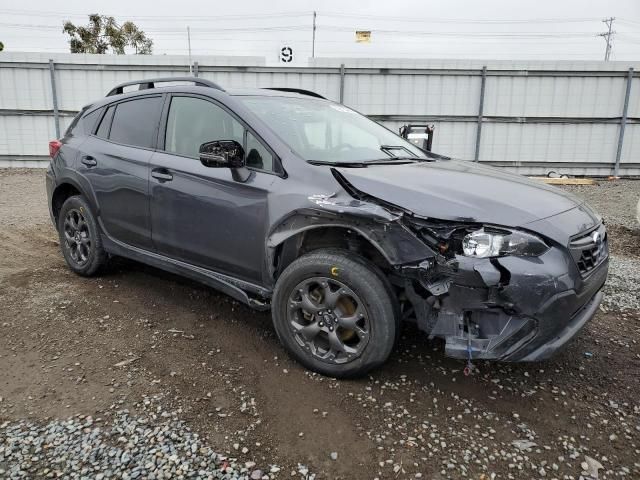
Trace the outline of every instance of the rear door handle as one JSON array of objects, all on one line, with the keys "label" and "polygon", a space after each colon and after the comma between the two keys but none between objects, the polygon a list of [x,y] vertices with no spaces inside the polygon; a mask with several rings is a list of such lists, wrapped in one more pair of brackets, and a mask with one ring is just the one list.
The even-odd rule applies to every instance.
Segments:
[{"label": "rear door handle", "polygon": [[88,167],[92,167],[97,165],[97,162],[95,158],[91,156],[84,156],[81,158],[81,162]]},{"label": "rear door handle", "polygon": [[169,181],[173,180],[173,176],[168,170],[163,168],[158,168],[160,169],[156,169],[152,170],[151,175],[152,177],[157,179],[161,181],[161,182],[165,181]]}]

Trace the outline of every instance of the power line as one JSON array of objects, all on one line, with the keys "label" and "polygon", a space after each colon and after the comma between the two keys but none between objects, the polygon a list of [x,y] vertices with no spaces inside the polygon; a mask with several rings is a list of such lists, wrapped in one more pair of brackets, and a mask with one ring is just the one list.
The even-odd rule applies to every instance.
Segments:
[{"label": "power line", "polygon": [[598,34],[606,39],[606,47],[605,52],[604,61],[609,61],[612,45],[612,35],[616,34],[612,30],[613,22],[615,19],[613,16],[608,18],[601,21],[606,24],[608,28],[608,32],[603,33]]},{"label": "power line", "polygon": [[[593,37],[593,33],[589,32],[478,32],[452,31],[427,31],[405,30],[374,29],[370,30],[377,34],[386,34],[410,36],[445,37],[495,38],[586,38]],[[304,25],[283,25],[281,26],[222,27],[206,28],[192,28],[190,32],[197,33],[222,32],[285,31],[308,31]],[[63,31],[59,26],[51,25],[4,23],[0,22],[0,26],[8,28],[33,29],[40,30],[46,29]],[[149,34],[169,34],[184,35],[184,30],[180,28],[163,28],[155,27],[144,30]],[[321,25],[321,30],[328,31],[354,33],[354,28],[334,25]]]},{"label": "power line", "polygon": [[600,19],[596,17],[578,18],[551,18],[517,19],[461,19],[449,18],[427,17],[413,17],[409,18],[405,17],[395,17],[383,15],[352,14],[336,12],[320,12],[322,16],[351,18],[362,19],[374,19],[388,21],[400,21],[426,23],[454,23],[477,24],[510,24],[533,23],[582,23],[599,21]]},{"label": "power line", "polygon": [[[360,46],[361,51],[365,51],[371,47],[376,47],[399,44],[399,45],[408,46],[414,45],[419,46],[440,44],[444,42],[448,45],[468,45],[471,40],[459,39],[447,39],[449,38],[435,39],[431,38],[427,39],[387,39],[382,43],[375,43],[365,46]],[[206,41],[224,41],[232,43],[282,43],[282,39],[278,38],[256,37],[244,38],[221,36],[213,32],[209,34],[200,34],[193,40]],[[329,44],[349,46],[352,42],[342,40],[320,39],[316,39],[316,45],[320,44],[324,45]],[[509,42],[510,45],[536,46],[541,41],[538,39],[521,39]],[[484,38],[472,40],[475,42],[483,42],[480,44],[496,44],[497,46],[504,45],[503,39]],[[308,44],[310,47],[313,41],[309,39],[300,38],[288,39],[295,44]],[[590,44],[583,42],[562,42],[563,47],[568,46],[584,47]],[[29,36],[50,40],[54,39],[48,34],[44,33],[43,35],[34,34]],[[175,35],[156,34],[153,39],[173,38]],[[638,43],[637,41],[631,40],[625,40],[625,43]],[[184,47],[174,50],[187,51]],[[540,47],[548,49],[545,45]]]},{"label": "power line", "polygon": [[[454,31],[427,31],[378,29],[374,28],[370,32],[378,34],[410,35],[421,36],[440,36],[489,38],[516,37],[523,37],[536,38],[540,37],[557,38],[586,37],[593,37],[593,32],[476,32]],[[341,26],[329,25],[321,25],[321,30],[326,30],[340,32],[354,32],[353,28]]]},{"label": "power line", "polygon": [[[446,23],[469,24],[486,24],[490,25],[503,24],[548,24],[581,23],[595,22],[601,20],[596,17],[570,18],[540,18],[518,19],[477,19],[430,17],[400,17],[354,13],[348,13],[325,11],[317,12],[295,11],[293,12],[223,15],[138,15],[109,13],[108,16],[125,17],[132,20],[148,20],[174,22],[178,20],[200,21],[223,20],[240,20],[267,19],[289,17],[303,17],[314,13],[318,16],[333,18],[345,18],[363,20],[374,20],[416,23]],[[0,9],[0,13],[7,15],[14,15],[35,17],[87,17],[88,13],[49,11],[39,11],[8,9]],[[633,23],[639,22],[629,21]]]},{"label": "power line", "polygon": [[[616,18],[618,22],[626,23],[639,26],[640,28],[640,21],[624,19],[622,18]],[[638,28],[637,26],[636,28]]]},{"label": "power line", "polygon": [[[262,26],[240,27],[206,28],[195,28],[190,30],[193,32],[201,32],[218,31],[222,32],[233,31],[243,32],[260,31],[308,31],[307,27],[299,25],[285,25],[281,26]],[[51,25],[33,24],[4,23],[0,22],[0,26],[7,28],[32,29],[41,30],[43,29],[58,30],[62,33],[62,26]],[[172,27],[170,28],[157,28],[145,29],[145,33],[157,33],[161,32],[166,33],[175,33],[184,35],[184,30]]]},{"label": "power line", "polygon": [[[411,45],[440,44],[446,42],[446,44],[468,44],[472,42],[480,42],[484,44],[504,44],[504,38],[476,38],[472,39],[443,37],[445,38],[386,38],[382,41],[360,46],[363,51],[370,47],[377,47],[394,44]],[[242,37],[229,36],[230,32],[201,32],[192,40],[202,40],[241,42],[282,42],[283,38],[258,36]],[[533,46],[541,42],[540,38],[517,38],[509,41],[509,45],[522,45]],[[316,38],[315,44],[330,44],[349,45],[354,42],[344,39],[337,39],[334,35],[330,39]],[[589,45],[588,40],[595,40],[594,35],[584,39],[570,39],[562,42],[562,46],[580,46],[584,47]],[[66,40],[54,32],[35,32],[29,35],[32,38],[41,38],[49,40],[55,39]],[[157,32],[153,34],[153,39],[171,39],[177,37],[184,36],[184,32]],[[313,39],[297,37],[285,39],[296,44],[313,44]],[[621,37],[626,43],[627,39]],[[555,40],[554,38],[542,40]],[[305,33],[300,31],[294,33]]]},{"label": "power line", "polygon": [[[355,53],[364,54],[381,46],[413,42],[417,45],[440,42],[455,43],[482,42],[506,45],[533,45],[528,42],[538,42],[562,40],[562,47],[573,45],[589,46],[588,40],[601,36],[606,39],[605,61],[612,59],[613,36],[618,35],[613,29],[613,17],[601,21],[608,26],[607,32],[599,34],[594,31],[573,31],[560,27],[547,30],[544,25],[593,22],[601,20],[596,18],[479,19],[472,19],[397,17],[329,12],[311,12],[307,11],[245,15],[187,16],[149,15],[144,16],[120,15],[134,21],[146,19],[153,25],[143,25],[145,32],[170,44],[172,37],[184,37],[186,28],[175,24],[191,25],[190,32],[194,40],[208,40],[238,42],[279,42],[286,40],[303,44],[311,50],[311,57],[315,56],[316,44],[327,45],[322,54],[329,54],[331,44],[339,44],[349,47],[349,41],[345,34],[353,35],[356,28],[349,26],[342,19],[376,20],[385,22],[383,29],[369,28],[380,41],[358,47]],[[62,26],[45,23],[47,17],[60,19],[65,16],[86,18],[86,14],[76,14],[56,12],[39,12],[24,10],[0,9],[0,16],[5,22],[0,22],[0,27],[7,29],[35,30],[28,36],[39,37],[57,32],[62,36]],[[464,24],[481,25],[513,24],[516,31],[463,31]],[[436,23],[449,24],[449,30],[444,26],[442,31],[432,27],[421,31],[417,25],[405,30],[400,25],[389,27],[387,22],[412,23]],[[26,23],[19,17],[13,22],[2,14],[35,17],[43,17],[40,24]],[[615,37],[621,46],[627,44],[628,48],[637,43],[633,37],[625,37],[626,31]],[[239,33],[238,37],[253,37],[242,33],[281,34],[267,39],[255,38],[232,38],[233,33]],[[313,19],[311,40],[307,37],[309,30],[308,20],[291,20],[300,17],[308,18],[311,14]],[[270,23],[256,26],[244,26],[227,20],[243,21],[244,25],[266,21]],[[523,24],[539,25],[538,31],[527,31]],[[625,24],[640,25],[636,20],[619,19]],[[276,19],[282,18],[284,25],[277,25]],[[565,50],[564,56],[584,54],[570,53]],[[327,19],[328,24],[319,23],[318,19]],[[184,51],[184,49],[164,49],[164,51]],[[627,30],[636,30],[634,26],[627,26]],[[460,24],[459,30],[451,24]],[[323,34],[331,39],[322,39]],[[171,26],[161,22],[172,22]],[[195,48],[194,51],[209,50]],[[224,39],[218,35],[228,35]],[[632,31],[628,35],[637,34]]]},{"label": "power line", "polygon": [[[140,15],[118,14],[102,14],[104,15],[118,17],[126,17],[133,20],[156,19],[175,22],[177,20],[187,20],[196,21],[201,20],[205,21],[214,20],[229,20],[236,19],[240,20],[270,18],[293,17],[309,16],[309,11],[297,11],[295,12],[267,13],[259,14],[214,15],[181,16],[177,15]],[[9,9],[0,9],[0,13],[7,15],[50,17],[60,18],[63,17],[88,17],[89,13],[69,13],[49,11],[13,10]]]}]

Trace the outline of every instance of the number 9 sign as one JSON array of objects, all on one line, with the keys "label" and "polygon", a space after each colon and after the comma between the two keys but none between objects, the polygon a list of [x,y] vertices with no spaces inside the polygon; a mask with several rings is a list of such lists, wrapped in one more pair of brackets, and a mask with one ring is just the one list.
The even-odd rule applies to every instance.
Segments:
[{"label": "number 9 sign", "polygon": [[289,63],[293,61],[293,52],[292,48],[288,46],[285,46],[281,48],[280,53],[280,61],[284,63]]}]

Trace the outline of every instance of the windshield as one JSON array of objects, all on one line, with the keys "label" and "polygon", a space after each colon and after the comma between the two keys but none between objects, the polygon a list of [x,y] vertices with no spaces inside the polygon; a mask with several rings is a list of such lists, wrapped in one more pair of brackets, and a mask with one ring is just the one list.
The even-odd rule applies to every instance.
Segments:
[{"label": "windshield", "polygon": [[427,158],[426,154],[413,145],[392,132],[362,115],[342,105],[318,99],[309,98],[253,96],[237,97],[300,156],[307,161],[319,161],[349,163],[376,160],[393,161],[400,158],[413,158],[417,160]]}]

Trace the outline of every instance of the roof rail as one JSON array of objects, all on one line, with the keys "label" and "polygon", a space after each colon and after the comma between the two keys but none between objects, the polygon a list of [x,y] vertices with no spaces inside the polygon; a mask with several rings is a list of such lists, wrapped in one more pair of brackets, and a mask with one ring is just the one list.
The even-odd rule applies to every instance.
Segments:
[{"label": "roof rail", "polygon": [[182,77],[168,77],[147,79],[122,83],[111,89],[106,96],[110,96],[124,93],[124,87],[135,85],[139,85],[138,90],[152,89],[155,88],[157,83],[164,83],[180,81],[195,83],[193,85],[214,88],[221,91],[225,91],[217,84],[205,79],[188,76]]},{"label": "roof rail", "polygon": [[322,99],[327,99],[319,94],[315,92],[303,89],[284,87],[268,87],[263,89],[278,91],[296,93],[300,94],[314,97]]}]

